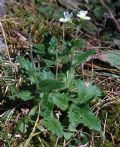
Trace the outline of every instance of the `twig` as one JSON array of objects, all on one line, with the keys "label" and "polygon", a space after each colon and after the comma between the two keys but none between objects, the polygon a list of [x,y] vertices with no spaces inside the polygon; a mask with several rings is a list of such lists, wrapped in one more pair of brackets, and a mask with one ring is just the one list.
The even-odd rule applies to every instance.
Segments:
[{"label": "twig", "polygon": [[[103,130],[103,135],[105,136],[106,125],[108,113],[106,113],[104,125]],[[103,145],[105,145],[104,142],[105,144],[105,139],[103,139]]]},{"label": "twig", "polygon": [[67,146],[66,145],[66,140],[64,138],[63,147]]},{"label": "twig", "polygon": [[113,137],[112,133],[110,133],[111,137],[114,147],[115,147],[115,146],[114,135]]},{"label": "twig", "polygon": [[66,146],[70,143],[72,139],[76,137],[81,131],[83,129],[81,129],[77,131],[75,135],[74,133],[74,136],[69,139],[66,143],[65,146]]},{"label": "twig", "polygon": [[36,130],[37,124],[38,126],[39,118],[40,107],[39,105],[39,109],[37,118],[35,124],[31,133],[30,134],[30,135],[26,141],[24,145],[24,147],[28,147],[30,142],[33,137]]},{"label": "twig", "polygon": [[21,18],[6,18],[4,19],[0,19],[0,22],[3,22],[13,20],[19,20]]},{"label": "twig", "polygon": [[55,146],[56,147],[58,146],[59,136],[56,141]]},{"label": "twig", "polygon": [[45,147],[43,143],[42,142],[41,138],[39,136],[38,138],[40,142],[42,147]]},{"label": "twig", "polygon": [[5,44],[8,57],[11,65],[12,65],[12,62],[10,56],[9,50],[7,44],[5,33],[2,23],[0,21],[0,28],[1,26],[2,33],[4,40]]}]

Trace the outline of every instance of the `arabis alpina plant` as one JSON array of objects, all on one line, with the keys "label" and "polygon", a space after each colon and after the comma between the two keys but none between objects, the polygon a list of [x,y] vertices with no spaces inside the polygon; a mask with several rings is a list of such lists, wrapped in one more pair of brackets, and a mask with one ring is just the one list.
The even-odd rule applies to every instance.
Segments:
[{"label": "arabis alpina plant", "polygon": [[63,23],[70,22],[72,22],[72,19],[71,19],[73,15],[72,11],[70,14],[68,11],[65,11],[64,14],[64,18],[60,18],[59,21]]},{"label": "arabis alpina plant", "polygon": [[77,17],[81,18],[83,20],[89,20],[92,19],[88,16],[86,16],[88,12],[89,11],[84,11],[82,10],[78,12]]}]

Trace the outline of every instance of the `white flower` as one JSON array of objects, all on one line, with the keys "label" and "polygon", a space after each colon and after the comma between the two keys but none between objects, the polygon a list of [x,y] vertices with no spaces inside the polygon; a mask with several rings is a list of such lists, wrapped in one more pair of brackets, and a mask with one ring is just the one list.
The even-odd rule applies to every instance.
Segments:
[{"label": "white flower", "polygon": [[86,87],[89,87],[91,83],[87,82],[84,83]]},{"label": "white flower", "polygon": [[89,3],[89,1],[87,0],[83,0],[87,3]]},{"label": "white flower", "polygon": [[84,11],[82,10],[78,12],[77,16],[84,20],[89,20],[92,19],[88,16],[86,16],[88,12],[89,11]]},{"label": "white flower", "polygon": [[59,21],[64,23],[69,22],[73,21],[71,19],[73,15],[72,11],[69,15],[69,13],[70,12],[66,11],[64,13],[64,18],[60,18]]}]

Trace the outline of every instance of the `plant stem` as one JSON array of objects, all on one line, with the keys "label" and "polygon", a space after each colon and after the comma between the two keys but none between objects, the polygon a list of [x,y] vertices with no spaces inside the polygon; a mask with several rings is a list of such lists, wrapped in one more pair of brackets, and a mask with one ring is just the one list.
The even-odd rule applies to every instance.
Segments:
[{"label": "plant stem", "polygon": [[56,141],[55,146],[56,147],[58,146],[59,136]]},{"label": "plant stem", "polygon": [[38,126],[39,118],[40,106],[39,104],[39,106],[38,115],[34,126],[32,132],[31,132],[29,137],[26,141],[24,145],[24,147],[28,147],[32,138],[33,138],[34,134],[36,130],[37,124]]},{"label": "plant stem", "polygon": [[76,40],[78,38],[79,28],[79,26],[77,26],[76,31]]},{"label": "plant stem", "polygon": [[93,64],[93,56],[92,59],[92,65],[91,78],[91,84],[93,80],[94,69]]},{"label": "plant stem", "polygon": [[33,55],[33,50],[32,45],[31,34],[29,34],[29,38],[30,50],[30,54],[31,60],[33,67],[33,69],[35,69],[35,65]]},{"label": "plant stem", "polygon": [[65,24],[63,24],[63,42],[65,39]]}]

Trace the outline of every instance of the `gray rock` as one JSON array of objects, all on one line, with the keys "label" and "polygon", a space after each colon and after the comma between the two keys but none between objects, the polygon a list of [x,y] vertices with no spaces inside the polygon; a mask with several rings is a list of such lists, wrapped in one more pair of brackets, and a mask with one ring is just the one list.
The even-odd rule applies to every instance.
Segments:
[{"label": "gray rock", "polygon": [[0,17],[4,16],[5,12],[5,6],[4,3],[5,5],[5,0],[0,0]]},{"label": "gray rock", "polygon": [[69,9],[74,10],[80,10],[80,4],[81,0],[58,0],[59,3],[63,6]]},{"label": "gray rock", "polygon": [[0,52],[4,52],[6,48],[6,46],[4,40],[2,36],[0,36]]}]

